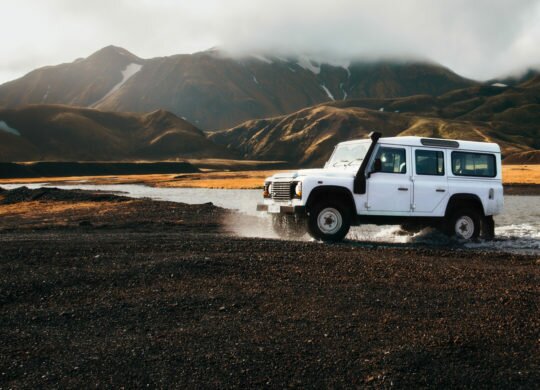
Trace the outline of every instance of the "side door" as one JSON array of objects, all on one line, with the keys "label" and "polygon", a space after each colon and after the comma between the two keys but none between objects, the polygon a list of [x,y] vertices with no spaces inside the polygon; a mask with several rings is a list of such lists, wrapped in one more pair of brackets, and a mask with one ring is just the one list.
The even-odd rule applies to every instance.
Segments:
[{"label": "side door", "polygon": [[412,148],[413,165],[413,181],[414,185],[413,192],[413,209],[414,213],[423,213],[428,215],[434,212],[437,208],[448,196],[448,185],[447,174],[445,171],[445,155],[446,151],[442,149],[424,148]]},{"label": "side door", "polygon": [[[409,214],[411,210],[412,192],[410,153],[410,147],[392,146],[386,146],[380,145],[371,163],[371,167],[368,171],[372,172],[367,180],[367,197],[366,208],[369,213],[384,215]],[[380,163],[379,169],[375,173],[373,168],[378,159]]]}]

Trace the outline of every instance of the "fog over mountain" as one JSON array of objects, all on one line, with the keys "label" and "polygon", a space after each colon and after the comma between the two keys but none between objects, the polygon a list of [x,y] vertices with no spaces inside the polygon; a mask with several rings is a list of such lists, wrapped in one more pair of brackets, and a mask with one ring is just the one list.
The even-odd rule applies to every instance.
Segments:
[{"label": "fog over mountain", "polygon": [[332,2],[301,0],[229,0],[174,1],[170,0],[120,0],[113,2],[102,0],[90,2],[59,0],[21,0],[2,4],[3,30],[10,32],[0,43],[0,83],[20,77],[33,69],[46,65],[72,61],[111,43],[127,48],[145,58],[200,51],[217,45],[233,53],[259,52],[283,56],[303,53],[329,60],[407,58],[433,60],[468,78],[483,80],[523,72],[540,64],[540,0],[454,0],[450,1],[436,0],[336,0]]}]

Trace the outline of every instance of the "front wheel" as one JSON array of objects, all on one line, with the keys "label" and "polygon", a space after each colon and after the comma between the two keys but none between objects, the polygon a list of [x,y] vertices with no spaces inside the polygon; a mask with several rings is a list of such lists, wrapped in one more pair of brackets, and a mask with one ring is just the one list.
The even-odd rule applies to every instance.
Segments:
[{"label": "front wheel", "polygon": [[448,231],[451,236],[455,236],[459,239],[472,240],[478,238],[481,230],[481,219],[479,213],[473,209],[466,209],[454,212],[448,222]]},{"label": "front wheel", "polygon": [[309,212],[308,223],[308,232],[313,238],[324,241],[342,241],[350,229],[350,212],[344,207],[338,204],[326,203],[327,202],[318,204]]}]

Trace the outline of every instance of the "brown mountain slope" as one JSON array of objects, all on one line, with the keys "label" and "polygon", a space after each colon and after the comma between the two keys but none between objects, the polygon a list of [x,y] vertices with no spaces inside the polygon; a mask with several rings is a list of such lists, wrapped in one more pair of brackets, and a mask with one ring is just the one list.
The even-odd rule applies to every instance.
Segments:
[{"label": "brown mountain slope", "polygon": [[103,98],[113,87],[121,82],[123,78],[122,72],[131,64],[141,65],[144,61],[126,50],[118,47],[108,46],[86,58],[77,60],[71,63],[66,63],[55,66],[49,66],[37,69],[18,79],[4,84],[0,86],[0,107],[15,107],[28,104],[66,104],[78,106],[89,106]]},{"label": "brown mountain slope", "polygon": [[508,88],[488,87],[476,87],[453,91],[438,97],[423,95],[390,99],[359,99],[327,103],[302,110],[290,115],[261,120],[250,121],[229,130],[217,132],[210,136],[216,143],[238,150],[245,158],[258,159],[279,159],[310,166],[320,166],[328,157],[337,142],[363,137],[373,130],[381,131],[385,136],[410,135],[495,142],[501,145],[503,156],[540,148],[540,94],[540,89],[529,83],[524,86]]},{"label": "brown mountain slope", "polygon": [[514,164],[518,165],[525,164],[540,164],[540,150],[535,150],[531,151],[524,152],[511,154],[504,160],[505,164]]},{"label": "brown mountain slope", "polygon": [[[515,87],[476,86],[463,89],[457,89],[438,96],[426,95],[416,95],[399,98],[381,99],[353,99],[345,101],[328,103],[328,105],[339,107],[357,107],[409,114],[434,116],[447,119],[488,120],[507,120],[520,123],[540,121],[540,113],[536,114],[536,110],[531,110],[531,106],[540,105],[540,83],[532,79],[522,85]],[[530,110],[528,117],[511,115],[516,110],[524,110],[523,114]]]},{"label": "brown mountain slope", "polygon": [[203,132],[187,122],[166,111],[160,110],[145,114],[102,112],[98,110],[55,105],[33,105],[15,109],[0,109],[0,161],[27,161],[50,160],[62,161],[75,160],[94,161],[146,159],[157,160],[191,157],[199,158],[208,157],[233,157],[233,153],[211,142]]},{"label": "brown mountain slope", "polygon": [[359,107],[373,109],[381,109],[402,114],[471,122],[482,122],[492,130],[487,136],[510,143],[521,144],[533,149],[540,149],[540,129],[538,125],[540,121],[540,78],[536,77],[516,87],[503,88],[491,86],[477,86],[465,89],[455,90],[437,97],[423,95],[392,99],[364,99],[342,102],[328,103],[336,107]]},{"label": "brown mountain slope", "polygon": [[385,61],[373,62],[355,62],[341,66],[317,62],[301,56],[292,58],[249,56],[233,58],[216,49],[189,55],[181,55],[143,60],[120,48],[109,46],[85,59],[66,64],[38,69],[19,79],[0,86],[0,106],[12,108],[23,104],[54,103],[93,107],[109,111],[147,112],[162,108],[181,116],[202,129],[228,128],[246,120],[286,114],[334,99],[374,97],[383,98],[425,94],[435,95],[477,84],[437,64],[422,62]]}]

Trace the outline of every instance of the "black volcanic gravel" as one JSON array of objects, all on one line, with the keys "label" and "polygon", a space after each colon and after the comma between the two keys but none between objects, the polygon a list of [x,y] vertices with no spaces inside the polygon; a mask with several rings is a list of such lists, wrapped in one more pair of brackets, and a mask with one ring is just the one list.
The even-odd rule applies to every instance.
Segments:
[{"label": "black volcanic gravel", "polygon": [[24,186],[10,190],[0,189],[0,194],[3,194],[0,198],[0,204],[13,204],[28,201],[61,201],[80,202],[84,201],[105,202],[118,202],[130,200],[130,198],[105,192],[76,190],[66,190],[55,188],[48,188],[30,189]]},{"label": "black volcanic gravel", "polygon": [[[535,258],[505,254],[423,248],[391,248],[355,243],[327,244],[230,237],[218,227],[222,212],[212,206],[192,206],[162,202],[141,201],[133,204],[148,223],[140,226],[123,224],[98,228],[88,227],[13,230],[0,232],[0,388],[23,387],[327,387],[402,387],[537,388],[540,378],[540,262]],[[166,225],[160,221],[180,212],[184,224]]]}]

